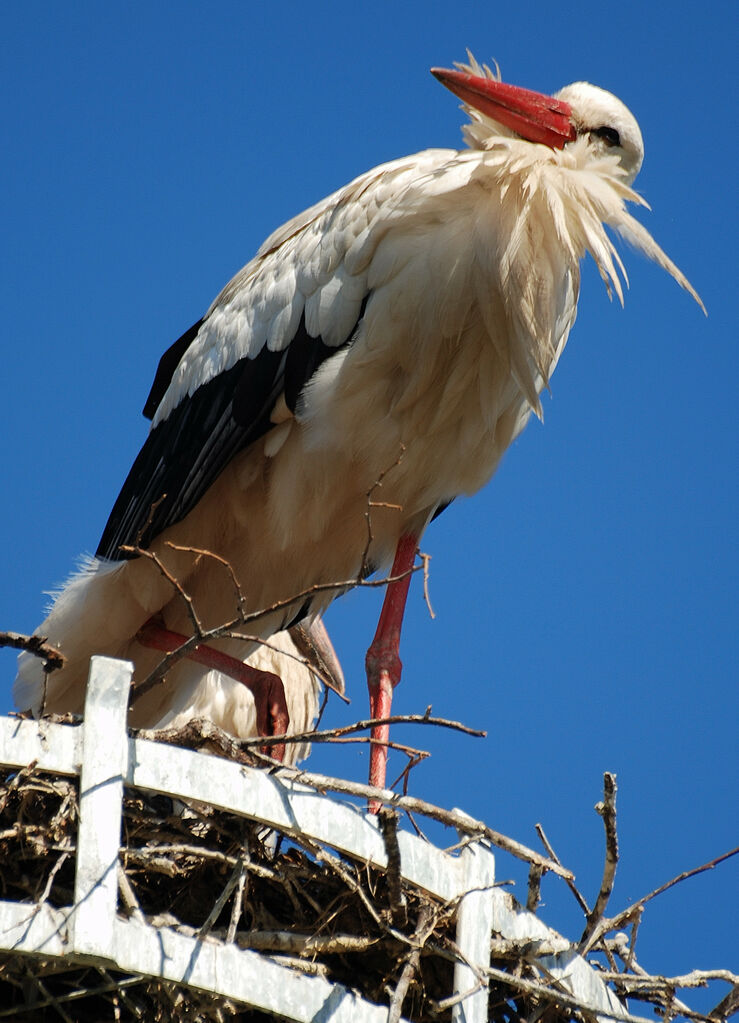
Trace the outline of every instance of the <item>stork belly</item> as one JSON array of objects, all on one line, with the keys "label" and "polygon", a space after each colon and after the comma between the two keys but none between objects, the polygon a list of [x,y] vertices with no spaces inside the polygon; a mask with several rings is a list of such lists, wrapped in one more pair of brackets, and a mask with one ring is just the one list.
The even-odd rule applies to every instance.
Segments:
[{"label": "stork belly", "polygon": [[[480,398],[486,394],[478,372],[490,368],[479,355],[475,366],[470,359],[468,387],[457,386],[457,400],[440,405],[424,394],[408,402],[409,387],[388,389],[387,378],[367,381],[371,407],[360,407],[344,389],[337,399],[323,404],[323,418],[309,415],[292,425],[289,435],[271,458],[260,443],[237,456],[189,516],[158,538],[153,547],[166,563],[169,543],[197,547],[182,583],[204,628],[213,628],[262,611],[259,619],[247,621],[241,631],[263,638],[288,625],[302,610],[319,611],[371,569],[389,568],[400,536],[410,532],[420,536],[437,506],[462,493],[473,493],[491,477],[505,448],[525,420],[520,392],[504,388],[495,396],[496,416]],[[178,631],[192,632],[190,609],[181,595],[175,595],[163,611],[167,626]],[[243,657],[244,647],[225,642],[224,646]]]}]

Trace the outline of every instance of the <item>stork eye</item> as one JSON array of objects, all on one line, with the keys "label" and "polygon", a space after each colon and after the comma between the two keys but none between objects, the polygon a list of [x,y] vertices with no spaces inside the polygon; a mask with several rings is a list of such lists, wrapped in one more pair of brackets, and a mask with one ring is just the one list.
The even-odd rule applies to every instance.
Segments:
[{"label": "stork eye", "polygon": [[615,128],[605,125],[592,130],[591,134],[592,134],[602,139],[608,147],[620,146],[620,134]]}]

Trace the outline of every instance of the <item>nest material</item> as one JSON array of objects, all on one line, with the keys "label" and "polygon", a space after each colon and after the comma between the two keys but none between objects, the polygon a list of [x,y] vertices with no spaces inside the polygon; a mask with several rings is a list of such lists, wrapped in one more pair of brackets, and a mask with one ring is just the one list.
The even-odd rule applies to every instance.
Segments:
[{"label": "nest material", "polygon": [[[166,797],[130,791],[125,794],[119,889],[121,911],[153,923],[251,948],[297,970],[326,977],[419,1023],[440,1023],[451,1018],[452,973],[456,959],[454,906],[441,905],[387,871],[373,870],[308,841],[285,837],[243,818],[197,804],[183,804]],[[269,1015],[197,989],[89,965],[0,952],[0,1019],[35,1022],[119,1020],[177,1021],[274,1020]],[[79,782],[41,773],[32,768],[0,774],[0,898],[63,907],[73,904]],[[498,1023],[535,1019],[544,1023],[570,1019],[590,1022],[593,1017],[547,983],[530,945],[494,940],[489,983],[489,1020]],[[674,1019],[675,1002],[667,1007],[663,988],[641,994]]]},{"label": "nest material", "polygon": [[[203,933],[272,955],[276,960],[345,985],[370,1000],[389,1005],[405,971],[410,974],[402,1015],[420,1023],[449,1020],[452,1010],[443,1004],[451,991],[454,960],[454,907],[441,906],[404,884],[400,897],[386,875],[318,848],[299,845],[244,819],[199,805],[183,807],[167,797],[126,792],[121,859],[124,872],[120,898],[125,912],[141,914],[151,923],[178,928],[188,934]],[[215,996],[147,978],[126,976],[114,970],[4,953],[0,959],[0,1018],[41,1023],[60,1020],[91,1021],[118,1019],[202,1021],[274,1019]],[[73,903],[75,849],[78,813],[77,782],[28,770],[3,774],[0,785],[1,898],[64,907]],[[537,999],[517,998],[500,987],[491,991],[491,1020],[508,1021],[533,1012]],[[568,1019],[570,1013],[548,1008],[541,1020]],[[420,941],[423,945],[414,970],[407,971],[407,963]],[[508,970],[517,964],[499,959],[497,965]]]}]

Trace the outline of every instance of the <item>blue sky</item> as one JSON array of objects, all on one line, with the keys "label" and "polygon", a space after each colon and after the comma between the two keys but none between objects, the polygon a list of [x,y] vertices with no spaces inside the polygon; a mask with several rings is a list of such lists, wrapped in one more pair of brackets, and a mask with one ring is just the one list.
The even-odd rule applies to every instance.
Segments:
[{"label": "blue sky", "polygon": [[[660,270],[626,250],[631,286],[624,309],[609,301],[593,267],[585,266],[578,321],[545,402],[545,424],[531,423],[484,492],[451,508],[428,531],[421,546],[431,555],[432,620],[414,583],[401,652],[406,670],[395,700],[398,712],[433,711],[488,730],[485,741],[427,729],[395,733],[434,755],[412,775],[412,792],[445,806],[458,806],[532,846],[539,821],[587,896],[594,899],[602,870],[602,827],[592,808],[601,793],[603,770],[618,774],[621,857],[612,910],[737,844],[737,623],[736,228],[731,173],[736,166],[735,51],[730,4],[496,5],[457,2],[441,14],[425,3],[383,4],[283,4],[28,4],[4,11],[0,47],[4,151],[1,196],[4,361],[0,376],[4,495],[0,508],[0,627],[30,632],[43,615],[43,591],[62,581],[81,552],[92,550],[147,426],[140,414],[160,353],[202,314],[216,293],[278,224],[376,163],[428,147],[460,145],[458,104],[427,72],[462,58],[468,45],[481,60],[498,59],[505,80],[547,92],[583,78],[618,93],[640,120],[647,156],[636,186],[654,208],[637,214],[701,293],[709,318]],[[739,870],[735,860],[672,890],[647,908],[636,951],[645,966],[661,974],[732,965]],[[329,711],[333,724],[365,716],[364,651],[374,633],[379,594],[364,590],[334,604],[327,621],[344,664],[354,704]],[[579,937],[577,908],[563,885],[545,880],[543,917],[572,937]],[[363,779],[367,754],[351,748],[315,756],[315,768]],[[2,650],[0,710],[8,709],[14,657]],[[522,877],[519,870],[500,856],[500,877]]]}]

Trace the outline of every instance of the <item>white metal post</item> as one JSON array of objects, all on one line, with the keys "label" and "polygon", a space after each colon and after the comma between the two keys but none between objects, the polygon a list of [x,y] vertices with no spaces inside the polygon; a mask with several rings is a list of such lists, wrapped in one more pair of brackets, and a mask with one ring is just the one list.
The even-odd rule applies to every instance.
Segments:
[{"label": "white metal post", "polygon": [[72,946],[77,953],[115,959],[115,937],[123,784],[127,769],[128,747],[126,724],[128,695],[133,669],[132,663],[98,656],[91,659],[84,718],[80,788],[80,816],[78,832],[74,910],[72,914]]},{"label": "white metal post", "polygon": [[493,917],[493,887],[495,875],[495,861],[492,852],[479,841],[463,849],[460,855],[460,869],[463,873],[465,894],[460,901],[457,919],[456,944],[467,963],[456,962],[454,972],[454,992],[456,996],[468,994],[452,1007],[452,1023],[486,1023],[488,1016],[488,987],[476,973],[474,967],[485,969],[490,966],[491,933]]}]

